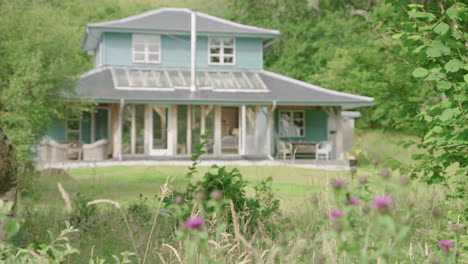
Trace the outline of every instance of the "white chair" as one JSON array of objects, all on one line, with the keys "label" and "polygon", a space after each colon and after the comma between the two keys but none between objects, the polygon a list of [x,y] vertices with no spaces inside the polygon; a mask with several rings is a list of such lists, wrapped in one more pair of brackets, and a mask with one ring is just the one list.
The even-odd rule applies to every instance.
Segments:
[{"label": "white chair", "polygon": [[323,141],[318,144],[317,143],[315,158],[316,156],[316,160],[319,160],[323,158],[326,160],[329,160],[331,155],[332,147],[332,142],[330,141]]},{"label": "white chair", "polygon": [[108,140],[106,139],[102,139],[97,141],[90,144],[84,144],[83,147],[83,160],[89,161],[93,161],[104,160],[108,158]]},{"label": "white chair", "polygon": [[293,147],[291,143],[290,142],[278,141],[276,142],[277,152],[277,157],[281,156],[280,155],[284,158],[282,159],[286,159],[287,155],[290,155],[292,158]]},{"label": "white chair", "polygon": [[48,139],[47,140],[43,140],[42,145],[42,155],[43,161],[48,162],[57,162],[64,161],[68,159],[68,146],[65,144],[61,144],[56,141]]}]

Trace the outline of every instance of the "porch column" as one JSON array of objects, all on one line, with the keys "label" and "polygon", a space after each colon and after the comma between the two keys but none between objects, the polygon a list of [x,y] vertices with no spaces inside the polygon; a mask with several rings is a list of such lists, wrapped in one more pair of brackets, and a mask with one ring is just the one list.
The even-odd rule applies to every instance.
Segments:
[{"label": "porch column", "polygon": [[177,113],[177,105],[171,105],[172,109],[171,114],[171,123],[170,121],[171,127],[171,132],[170,130],[171,139],[169,143],[172,146],[171,151],[171,155],[177,155],[178,148],[177,144],[178,136],[178,132]]},{"label": "porch column", "polygon": [[152,147],[150,144],[151,144],[151,130],[152,132],[151,126],[152,122],[151,121],[151,113],[152,109],[151,109],[150,105],[146,104],[145,107],[145,121],[144,127],[145,125],[144,140],[144,149],[145,155],[149,155]]},{"label": "porch column", "polygon": [[341,111],[342,113],[342,109],[341,106],[338,110],[337,108],[336,119],[336,123],[337,121],[336,128],[336,156],[337,160],[342,160],[344,159],[343,146],[343,140],[342,121],[342,116]]},{"label": "porch column", "polygon": [[136,106],[137,105],[133,104],[131,109],[131,153],[132,155],[136,153]]},{"label": "porch column", "polygon": [[119,131],[119,119],[120,107],[118,103],[114,103],[116,104],[111,104],[111,127],[112,147],[112,157],[114,158],[118,158],[119,154],[119,142],[120,138]]},{"label": "porch column", "polygon": [[267,125],[267,155],[272,159],[273,159],[272,146],[274,143],[273,135],[274,133],[273,128],[274,130],[273,108],[272,106],[268,106],[268,120]]},{"label": "porch column", "polygon": [[242,105],[241,108],[241,112],[240,137],[240,153],[241,155],[245,155],[246,153],[246,136],[247,132],[246,127],[246,105]]},{"label": "porch column", "polygon": [[124,104],[125,103],[124,99],[121,99],[119,111],[118,120],[118,141],[118,159],[121,160],[122,160],[122,129],[123,123],[122,119]]},{"label": "porch column", "polygon": [[221,155],[221,129],[222,131],[221,124],[221,106],[219,105],[215,105],[214,108],[215,114],[215,118],[214,141],[214,155]]},{"label": "porch column", "polygon": [[191,149],[192,143],[192,107],[193,106],[189,105],[187,107],[187,134],[186,132],[187,139],[186,137],[187,147],[186,145],[187,154],[190,155],[192,154],[192,147]]}]

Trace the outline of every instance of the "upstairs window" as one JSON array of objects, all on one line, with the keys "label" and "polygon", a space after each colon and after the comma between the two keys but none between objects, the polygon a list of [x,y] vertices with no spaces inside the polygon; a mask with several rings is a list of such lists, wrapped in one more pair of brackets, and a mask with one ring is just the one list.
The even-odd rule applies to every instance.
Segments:
[{"label": "upstairs window", "polygon": [[132,34],[132,61],[135,63],[160,63],[161,55],[161,39],[159,35],[150,35]]},{"label": "upstairs window", "polygon": [[209,40],[209,64],[214,65],[235,65],[235,38],[224,38],[210,37]]}]

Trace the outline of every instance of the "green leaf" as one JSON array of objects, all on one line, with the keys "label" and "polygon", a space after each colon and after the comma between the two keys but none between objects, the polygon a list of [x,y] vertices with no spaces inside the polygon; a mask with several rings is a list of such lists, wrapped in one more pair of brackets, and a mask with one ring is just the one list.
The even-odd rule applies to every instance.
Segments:
[{"label": "green leaf", "polygon": [[438,133],[442,132],[442,130],[443,130],[441,126],[435,126],[432,130],[433,132]]},{"label": "green leaf", "polygon": [[446,81],[440,80],[442,81],[438,81],[437,84],[437,86],[439,89],[444,91],[450,89],[451,87],[451,83]]},{"label": "green leaf", "polygon": [[431,57],[439,57],[443,55],[442,50],[438,48],[430,47],[432,48],[430,48],[426,50],[426,54]]},{"label": "green leaf", "polygon": [[454,114],[454,113],[453,109],[445,109],[441,115],[439,117],[440,120],[445,122],[446,121],[452,118]]},{"label": "green leaf", "polygon": [[398,33],[396,34],[395,34],[391,37],[394,39],[399,39],[405,34],[403,33]]},{"label": "green leaf", "polygon": [[422,49],[426,47],[426,45],[422,45],[420,46],[419,46],[411,52],[415,53],[419,53]]},{"label": "green leaf", "polygon": [[434,32],[439,33],[437,34],[442,35],[444,34],[450,29],[449,25],[443,22],[441,22],[434,28]]},{"label": "green leaf", "polygon": [[464,80],[467,84],[468,82],[468,74],[465,74],[464,76]]},{"label": "green leaf", "polygon": [[16,235],[18,232],[20,228],[20,226],[18,222],[14,220],[8,220],[5,227],[6,233],[8,238],[10,238]]},{"label": "green leaf", "polygon": [[449,72],[455,72],[459,70],[459,69],[463,67],[463,63],[460,60],[456,59],[451,59],[450,61],[445,64],[444,68]]},{"label": "green leaf", "polygon": [[420,67],[419,67],[415,69],[412,74],[414,77],[419,78],[427,76],[429,72],[427,69]]},{"label": "green leaf", "polygon": [[458,6],[456,5],[451,6],[449,9],[446,10],[446,14],[452,19],[456,20],[459,19],[458,14]]},{"label": "green leaf", "polygon": [[430,21],[434,20],[437,17],[434,14],[426,12],[413,11],[409,11],[408,13],[411,17],[418,18],[427,18],[429,22]]}]

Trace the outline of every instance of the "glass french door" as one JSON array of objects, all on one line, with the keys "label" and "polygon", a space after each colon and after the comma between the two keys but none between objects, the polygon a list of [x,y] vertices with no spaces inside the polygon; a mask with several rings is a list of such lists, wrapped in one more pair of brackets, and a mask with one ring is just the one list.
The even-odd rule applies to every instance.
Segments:
[{"label": "glass french door", "polygon": [[170,154],[169,144],[170,134],[169,136],[170,114],[170,109],[168,106],[160,105],[150,105],[150,141],[150,155],[166,155]]}]

